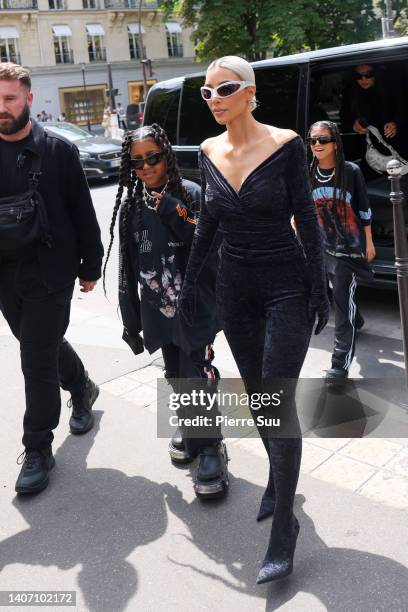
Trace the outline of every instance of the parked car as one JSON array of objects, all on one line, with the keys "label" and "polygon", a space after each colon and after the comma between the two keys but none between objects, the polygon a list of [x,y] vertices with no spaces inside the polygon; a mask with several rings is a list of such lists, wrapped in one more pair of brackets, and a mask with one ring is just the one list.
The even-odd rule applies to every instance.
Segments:
[{"label": "parked car", "polygon": [[[253,63],[257,85],[257,95],[260,105],[255,112],[255,117],[262,122],[296,130],[304,139],[311,123],[320,119],[330,119],[340,126],[347,160],[362,162],[355,154],[358,135],[353,132],[342,129],[340,113],[343,98],[347,93],[355,65],[368,64],[380,68],[387,77],[389,89],[396,100],[407,108],[408,96],[408,36],[338,47],[271,59]],[[218,134],[225,129],[216,123],[201,97],[199,89],[206,75],[202,72],[157,83],[150,89],[146,104],[144,124],[159,123],[166,131],[174,147],[183,176],[198,182],[197,153],[200,143],[207,138]],[[392,207],[389,200],[390,187],[386,174],[367,179],[367,184],[373,216],[372,230],[377,256],[371,265],[374,275],[374,286],[396,288],[396,272],[394,260],[393,220]],[[402,179],[403,190],[408,194],[408,176]],[[405,142],[408,138],[408,113],[405,125]],[[405,220],[408,225],[408,213]]]},{"label": "parked car", "polygon": [[145,102],[134,104],[130,104],[127,106],[126,117],[126,124],[128,130],[134,130],[140,127],[143,123],[144,116]]},{"label": "parked car", "polygon": [[65,122],[47,122],[42,125],[47,132],[55,133],[62,138],[76,145],[79,151],[80,159],[86,175],[87,179],[94,179],[114,177],[118,175],[121,158],[121,141],[90,134],[89,132],[71,123]]}]

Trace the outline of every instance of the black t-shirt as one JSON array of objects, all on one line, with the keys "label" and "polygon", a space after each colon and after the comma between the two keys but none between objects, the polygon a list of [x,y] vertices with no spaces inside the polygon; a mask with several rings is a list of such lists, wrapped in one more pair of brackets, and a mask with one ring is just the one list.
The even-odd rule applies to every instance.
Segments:
[{"label": "black t-shirt", "polygon": [[24,149],[34,147],[32,132],[25,138],[16,142],[8,142],[0,139],[0,197],[5,197],[24,192],[28,190],[28,174],[30,170],[32,161],[32,153]]},{"label": "black t-shirt", "polygon": [[[338,257],[343,257],[355,259],[365,259],[365,241],[362,226],[370,225],[372,216],[365,183],[361,172],[358,166],[351,162],[346,162],[345,169],[345,192],[341,198],[339,188],[334,196],[336,176],[329,181],[318,174],[314,177],[312,194],[317,210],[319,223],[322,230],[325,253]],[[329,175],[333,172],[333,169],[321,171],[322,174]]]},{"label": "black t-shirt", "polygon": [[[31,168],[33,152],[25,150],[36,147],[35,146],[31,130],[30,134],[24,139],[14,142],[10,142],[0,139],[0,198],[6,197],[25,192],[29,189],[28,174]],[[14,263],[23,259],[27,261],[35,258],[35,251],[34,246],[17,249],[2,250],[0,244],[0,259],[2,263]]]}]

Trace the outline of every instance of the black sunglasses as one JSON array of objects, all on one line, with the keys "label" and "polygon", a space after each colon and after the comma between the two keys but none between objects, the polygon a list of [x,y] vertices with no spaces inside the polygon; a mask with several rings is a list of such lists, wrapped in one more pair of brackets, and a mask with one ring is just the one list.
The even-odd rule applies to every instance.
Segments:
[{"label": "black sunglasses", "polygon": [[360,80],[373,78],[375,76],[375,72],[373,71],[368,71],[364,73],[355,72],[354,75],[356,81]]},{"label": "black sunglasses", "polygon": [[145,162],[150,166],[154,166],[158,164],[162,160],[164,153],[160,152],[149,154],[146,158],[138,157],[130,159],[131,167],[135,169],[143,169]]},{"label": "black sunglasses", "polygon": [[313,145],[317,145],[315,144],[319,143],[324,145],[330,143],[337,141],[334,137],[329,136],[318,136],[314,137],[308,137],[307,139],[307,143]]}]

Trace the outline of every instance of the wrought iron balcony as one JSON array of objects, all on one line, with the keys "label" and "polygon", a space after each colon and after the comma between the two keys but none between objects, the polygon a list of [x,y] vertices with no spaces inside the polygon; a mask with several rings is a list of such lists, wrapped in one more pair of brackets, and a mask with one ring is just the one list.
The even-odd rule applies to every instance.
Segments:
[{"label": "wrought iron balcony", "polygon": [[20,53],[9,53],[8,55],[6,54],[1,54],[0,59],[1,62],[10,62],[18,64],[22,65],[21,64],[21,58]]},{"label": "wrought iron balcony", "polygon": [[[107,9],[139,9],[140,0],[104,0],[106,10]],[[148,0],[142,0],[141,9],[147,9],[156,10],[158,7],[158,2],[155,0],[150,1]]]},{"label": "wrought iron balcony", "polygon": [[82,0],[83,4],[83,9],[88,10],[99,10],[104,7],[103,0]]},{"label": "wrought iron balcony", "polygon": [[89,56],[89,61],[92,62],[106,62],[107,57],[106,54],[106,49],[102,49],[96,50],[90,49],[88,50]]},{"label": "wrought iron balcony", "polygon": [[57,51],[55,52],[56,62],[58,64],[70,64],[74,63],[73,52],[72,50],[68,51],[63,51],[61,52]]},{"label": "wrought iron balcony", "polygon": [[13,11],[16,10],[38,10],[38,4],[37,0],[0,0],[0,10],[6,11],[9,10]]}]

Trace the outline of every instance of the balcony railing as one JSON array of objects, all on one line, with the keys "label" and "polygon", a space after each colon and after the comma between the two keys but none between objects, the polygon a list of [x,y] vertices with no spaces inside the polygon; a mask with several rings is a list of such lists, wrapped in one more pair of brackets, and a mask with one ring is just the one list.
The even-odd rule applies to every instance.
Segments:
[{"label": "balcony railing", "polygon": [[[108,9],[139,9],[139,4],[140,4],[139,0],[104,0],[105,8]],[[151,1],[147,0],[142,0],[142,9],[151,9],[153,10],[158,8],[158,2],[154,0]]]},{"label": "balcony railing", "polygon": [[38,10],[38,4],[37,0],[0,0],[0,10]]},{"label": "balcony railing", "polygon": [[4,54],[1,54],[0,59],[1,62],[10,62],[18,64],[21,64],[21,58],[20,53],[9,53],[8,55]]},{"label": "balcony railing", "polygon": [[59,64],[70,64],[74,63],[73,52],[71,49],[70,51],[56,52],[55,51],[56,63]]},{"label": "balcony railing", "polygon": [[89,50],[89,61],[92,62],[106,62],[107,57],[106,56],[106,49],[102,49],[98,50]]},{"label": "balcony railing", "polygon": [[168,46],[168,53],[169,57],[183,57],[183,45],[181,44],[177,45]]}]

